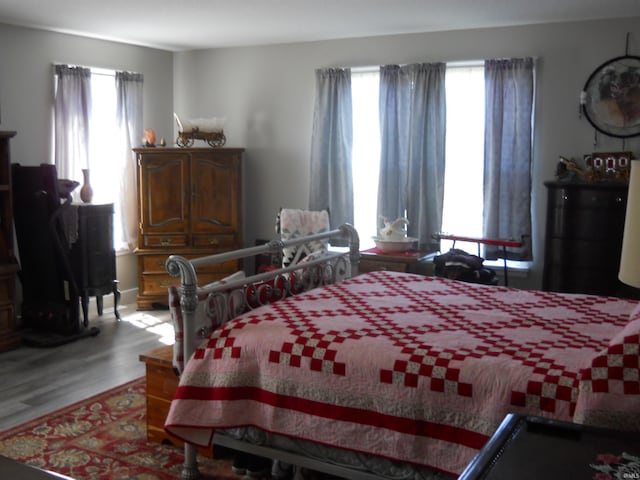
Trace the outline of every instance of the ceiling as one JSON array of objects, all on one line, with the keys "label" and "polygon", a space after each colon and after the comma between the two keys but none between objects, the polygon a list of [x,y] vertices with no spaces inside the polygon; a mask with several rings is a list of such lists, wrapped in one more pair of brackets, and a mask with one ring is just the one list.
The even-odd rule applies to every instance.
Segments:
[{"label": "ceiling", "polygon": [[175,51],[210,48],[274,44],[398,34],[543,23],[640,16],[640,0],[172,0],[0,0],[0,23],[31,27]]}]

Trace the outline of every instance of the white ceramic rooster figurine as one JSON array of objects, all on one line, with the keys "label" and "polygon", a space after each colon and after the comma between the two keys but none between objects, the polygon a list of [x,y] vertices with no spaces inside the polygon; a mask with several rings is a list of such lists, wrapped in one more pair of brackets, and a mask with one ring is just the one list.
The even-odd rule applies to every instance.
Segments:
[{"label": "white ceramic rooster figurine", "polygon": [[405,228],[409,223],[408,219],[403,217],[398,218],[392,221],[388,221],[386,218],[382,217],[381,218],[385,226],[379,230],[379,239],[386,241],[400,241],[406,239],[406,233]]}]

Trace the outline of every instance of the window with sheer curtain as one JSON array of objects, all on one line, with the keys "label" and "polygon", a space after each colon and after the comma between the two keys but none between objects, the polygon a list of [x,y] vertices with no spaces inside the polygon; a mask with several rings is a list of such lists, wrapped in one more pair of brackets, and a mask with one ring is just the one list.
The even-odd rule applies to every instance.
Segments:
[{"label": "window with sheer curtain", "polygon": [[[126,250],[135,247],[136,226],[135,195],[135,161],[131,149],[141,136],[142,112],[142,74],[101,69],[62,65],[56,65],[54,69],[55,84],[53,160],[60,178],[67,178],[83,182],[82,169],[88,169],[93,193],[92,204],[114,203],[114,245],[117,250]],[[73,192],[73,202],[79,202],[79,188]]]},{"label": "window with sheer curtain", "polygon": [[380,134],[378,101],[379,83],[379,70],[352,70],[353,142],[352,153],[353,182],[354,200],[354,225],[359,233],[361,246],[365,248],[374,246],[373,238],[377,233],[377,204],[375,200],[377,196],[380,155]]},{"label": "window with sheer curtain", "polygon": [[[483,167],[484,115],[484,69],[481,63],[472,64],[448,65],[446,72],[446,99],[447,117],[445,191],[442,230],[462,235],[482,236],[482,187]],[[376,202],[371,200],[377,198],[380,146],[378,106],[379,84],[379,68],[352,71],[353,121],[354,136],[353,147],[354,195],[355,199],[354,224],[359,232],[364,246],[373,246],[372,238],[376,235],[380,223],[376,216]],[[448,249],[451,243],[443,242],[443,249]]]},{"label": "window with sheer curtain", "polygon": [[[446,133],[444,196],[441,231],[459,235],[483,237],[483,217],[485,133],[485,62],[447,63],[445,80],[446,98]],[[377,218],[375,201],[377,197],[380,148],[380,129],[378,117],[379,71],[378,67],[370,69],[356,69],[352,70],[353,131],[354,225],[360,233],[362,245],[366,248],[374,245],[372,239],[377,233],[381,220]],[[475,253],[477,245],[457,242],[455,246]],[[451,241],[442,241],[440,250],[447,251],[452,245]]]}]

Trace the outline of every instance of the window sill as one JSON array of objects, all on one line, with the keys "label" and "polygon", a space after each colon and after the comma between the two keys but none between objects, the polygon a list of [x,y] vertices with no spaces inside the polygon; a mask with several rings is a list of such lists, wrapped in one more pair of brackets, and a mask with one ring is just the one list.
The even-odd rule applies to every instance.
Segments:
[{"label": "window sill", "polygon": [[[531,262],[511,261],[507,261],[507,270],[509,278],[528,278],[531,268]],[[499,259],[497,260],[486,260],[483,262],[483,266],[494,271],[499,275],[503,275],[504,271],[504,260]]]}]

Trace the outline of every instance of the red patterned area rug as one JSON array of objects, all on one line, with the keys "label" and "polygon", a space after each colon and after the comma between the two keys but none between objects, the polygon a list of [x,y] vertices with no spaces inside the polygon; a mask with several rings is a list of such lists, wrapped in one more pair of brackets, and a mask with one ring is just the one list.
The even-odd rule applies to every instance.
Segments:
[{"label": "red patterned area rug", "polygon": [[[27,464],[62,474],[80,480],[171,480],[180,478],[183,457],[181,448],[146,442],[146,406],[144,377],[128,383],[57,411],[0,433],[0,454]],[[199,466],[204,479],[220,480],[239,479],[232,473],[230,461],[225,459],[214,460],[199,456]]]}]

